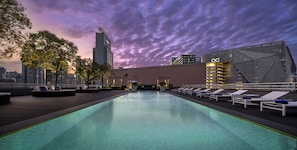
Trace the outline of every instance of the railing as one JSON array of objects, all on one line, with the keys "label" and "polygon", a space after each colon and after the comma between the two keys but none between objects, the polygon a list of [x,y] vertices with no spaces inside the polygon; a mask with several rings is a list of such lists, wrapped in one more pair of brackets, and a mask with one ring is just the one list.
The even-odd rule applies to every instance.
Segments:
[{"label": "railing", "polygon": [[[44,84],[28,83],[14,83],[0,82],[0,89],[10,89],[25,88],[29,88],[33,89],[33,88],[38,85],[42,85]],[[62,88],[76,88],[76,85],[74,84],[60,84],[58,85]],[[55,85],[53,84],[49,84],[51,85],[47,85],[48,87],[53,86]]]},{"label": "railing", "polygon": [[[242,83],[230,84],[226,84],[218,86],[213,86],[215,90],[216,89],[220,88],[229,89],[240,89],[255,90],[272,91],[278,90],[279,91],[296,91],[297,89],[296,84],[297,86],[297,82],[275,82],[271,83]],[[193,84],[191,85],[182,85],[185,87],[201,88],[205,88],[207,86],[204,84]]]},{"label": "railing", "polygon": [[[216,86],[212,87],[215,89],[223,88],[226,89],[239,89],[256,90],[271,91],[275,90],[284,91],[296,91],[297,89],[296,84],[297,86],[297,82],[275,82],[271,83],[244,83],[228,84]],[[0,82],[0,89],[7,89],[26,88],[32,88],[32,89],[38,84],[32,83],[8,83]],[[188,85],[182,85],[185,87],[201,88],[205,88],[207,86],[204,84],[190,84]],[[58,85],[62,88],[75,88],[78,86],[74,84],[60,84]],[[55,86],[51,84],[46,86]],[[44,84],[39,84],[42,85]]]}]

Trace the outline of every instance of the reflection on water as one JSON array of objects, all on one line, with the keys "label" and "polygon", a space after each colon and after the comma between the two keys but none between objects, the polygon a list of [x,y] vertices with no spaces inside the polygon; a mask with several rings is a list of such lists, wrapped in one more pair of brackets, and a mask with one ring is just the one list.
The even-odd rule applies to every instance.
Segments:
[{"label": "reflection on water", "polygon": [[[58,147],[62,149],[96,149],[96,143],[104,141],[105,137],[107,136],[111,129],[111,127],[113,116],[113,101],[108,101],[104,108],[99,109],[88,116],[82,120],[74,126],[66,131],[64,133],[57,137],[53,140],[42,147],[42,149],[48,149],[50,150],[55,149]],[[63,143],[59,145],[56,144],[59,143]],[[85,138],[87,137],[93,137],[91,138]]]},{"label": "reflection on water", "polygon": [[296,149],[296,140],[264,128],[254,125],[200,105],[187,101],[175,96],[160,92],[134,92],[99,104],[34,127],[4,138],[0,139],[0,148],[11,149],[106,149],[110,150],[117,149],[191,149],[236,149],[240,146],[240,149]]}]

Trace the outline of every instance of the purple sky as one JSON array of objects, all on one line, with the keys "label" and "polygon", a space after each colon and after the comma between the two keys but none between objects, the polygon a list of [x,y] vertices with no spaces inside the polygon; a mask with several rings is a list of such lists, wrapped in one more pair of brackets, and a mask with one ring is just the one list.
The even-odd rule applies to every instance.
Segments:
[{"label": "purple sky", "polygon": [[19,0],[27,10],[25,11],[33,24],[32,33],[41,30],[48,30],[59,36],[74,42],[79,48],[79,55],[85,58],[92,58],[92,50],[95,45],[95,32],[97,32],[99,26],[103,27],[112,41],[112,50],[114,54],[114,66],[127,68],[153,66],[168,65],[171,57],[183,54],[194,54],[198,56],[214,51],[227,49],[276,41],[284,40],[289,47],[296,62],[297,56],[297,0]]}]

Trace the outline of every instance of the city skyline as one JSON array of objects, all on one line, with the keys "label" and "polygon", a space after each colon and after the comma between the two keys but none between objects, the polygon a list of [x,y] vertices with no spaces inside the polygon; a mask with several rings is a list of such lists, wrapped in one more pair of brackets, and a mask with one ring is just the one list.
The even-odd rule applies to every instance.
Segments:
[{"label": "city skyline", "polygon": [[[49,1],[37,0],[32,1],[28,0],[18,0],[26,9],[26,13],[33,23],[33,28],[28,32],[36,32],[42,30],[48,30],[58,36],[73,42],[78,46],[79,50],[78,54],[84,58],[92,58],[92,51],[95,46],[95,36],[100,27],[104,28],[111,40],[112,44],[112,51],[114,54],[114,68],[122,67],[127,68],[169,65],[170,57],[175,57],[185,54],[193,54],[198,56],[216,51],[284,40],[289,48],[296,63],[297,56],[297,1],[293,0],[263,0],[255,1],[243,0],[239,1],[235,0],[213,1],[202,0],[202,1],[191,0],[187,1],[177,0],[162,0],[158,1],[134,0],[120,1],[115,0],[107,1],[101,1],[89,0],[85,1],[79,0],[72,1],[68,0],[63,1],[53,0]],[[9,63],[6,60],[4,66],[9,70],[6,65],[18,64],[18,62]]]}]

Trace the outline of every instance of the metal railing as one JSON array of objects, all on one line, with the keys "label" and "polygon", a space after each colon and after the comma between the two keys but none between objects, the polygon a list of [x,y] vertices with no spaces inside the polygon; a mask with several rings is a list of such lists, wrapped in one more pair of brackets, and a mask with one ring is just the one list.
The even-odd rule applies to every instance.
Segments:
[{"label": "metal railing", "polygon": [[[227,89],[240,89],[255,90],[272,91],[296,91],[297,89],[296,84],[297,86],[297,82],[273,82],[271,83],[243,83],[227,84],[215,86],[214,84],[213,88],[216,89],[222,88]],[[182,85],[185,87],[201,88],[205,88],[207,86],[204,84],[190,84],[188,85]]]},{"label": "metal railing", "polygon": [[[281,91],[296,91],[297,89],[297,82],[274,82],[272,83],[243,83],[227,84],[215,86],[213,86],[213,89],[217,89],[221,88],[228,89],[240,89],[255,90],[272,91],[276,90]],[[0,89],[7,89],[26,88],[30,88],[32,89],[38,84],[34,83],[12,83],[0,82]],[[201,88],[205,88],[206,86],[206,84],[189,84],[187,85],[182,85],[185,87]],[[78,86],[74,84],[60,84],[58,85],[62,88],[75,88]],[[55,86],[53,85],[46,85],[49,86]],[[38,85],[42,85],[44,84],[40,84]]]},{"label": "metal railing", "polygon": [[[38,85],[41,86],[39,85],[44,85],[44,84],[28,83],[14,83],[0,82],[0,89],[12,89],[25,88],[25,89],[29,88],[33,89],[34,87]],[[76,88],[76,85],[74,84],[57,84],[62,88]],[[56,86],[53,84],[49,84],[51,85],[47,85],[48,87],[52,86]]]}]

